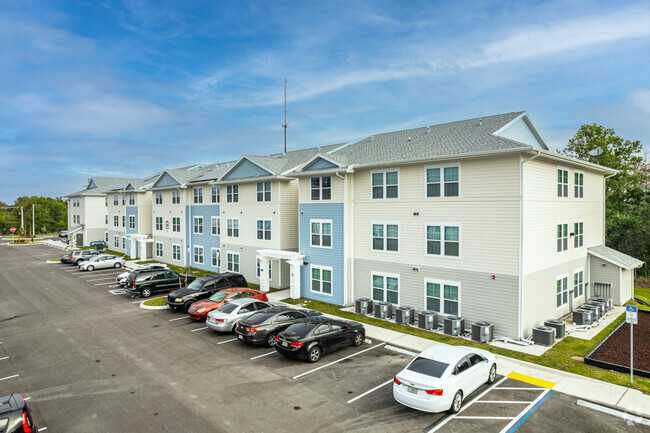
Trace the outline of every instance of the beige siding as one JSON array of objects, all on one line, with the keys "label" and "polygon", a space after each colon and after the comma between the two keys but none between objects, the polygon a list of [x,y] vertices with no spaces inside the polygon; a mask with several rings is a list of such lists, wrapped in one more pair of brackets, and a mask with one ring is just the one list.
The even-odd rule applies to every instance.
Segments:
[{"label": "beige siding", "polygon": [[[344,179],[333,173],[330,174],[324,174],[327,176],[331,176],[332,188],[332,199],[325,202],[338,203],[344,202]],[[311,200],[311,176],[301,176],[299,184],[300,194],[300,203],[318,203],[321,201],[315,201]],[[322,174],[317,176],[322,178]]]},{"label": "beige siding", "polygon": [[[184,200],[184,190],[181,190],[181,204],[172,204],[172,189],[163,191],[163,204],[155,204],[155,190],[153,193],[153,199],[151,209],[152,238],[154,239],[153,250],[155,255],[155,242],[163,242],[163,258],[154,257],[154,259],[179,266],[185,266],[187,259],[187,254],[185,241],[186,225],[186,220]],[[181,261],[173,260],[172,244],[177,244],[181,245]],[[172,217],[180,217],[181,232],[173,232]],[[155,216],[163,216],[163,230],[155,230]]]},{"label": "beige siding", "polygon": [[622,269],[621,281],[620,300],[619,304],[621,305],[633,298],[634,282],[634,270],[628,270]]},{"label": "beige siding", "polygon": [[138,233],[145,235],[152,235],[152,195],[151,191],[136,193],[136,203],[138,207]]},{"label": "beige siding", "polygon": [[[245,277],[248,282],[259,284],[260,280],[257,276],[257,250],[260,248],[231,243],[227,241],[222,241],[222,271],[228,271],[228,253],[238,253],[240,256],[240,267],[239,272]],[[289,267],[284,260],[272,260],[272,279],[269,285],[274,288],[285,288],[289,287]]]},{"label": "beige siding", "polygon": [[280,249],[285,250],[297,250],[299,247],[299,232],[298,228],[299,224],[299,203],[298,198],[299,180],[295,180],[288,182],[274,183],[279,186],[280,196],[278,199],[280,201],[278,226],[280,237]]}]

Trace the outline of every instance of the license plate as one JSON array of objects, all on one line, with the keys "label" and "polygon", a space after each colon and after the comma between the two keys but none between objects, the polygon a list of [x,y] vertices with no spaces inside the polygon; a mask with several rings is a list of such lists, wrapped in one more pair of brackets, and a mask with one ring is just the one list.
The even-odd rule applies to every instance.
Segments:
[{"label": "license plate", "polygon": [[238,339],[243,341],[244,339],[245,338],[241,335],[238,335]]},{"label": "license plate", "polygon": [[407,389],[408,392],[416,394],[418,393],[418,389],[414,387],[408,386]]},{"label": "license plate", "polygon": [[281,342],[281,345],[284,347],[289,347],[289,343],[285,342]]}]

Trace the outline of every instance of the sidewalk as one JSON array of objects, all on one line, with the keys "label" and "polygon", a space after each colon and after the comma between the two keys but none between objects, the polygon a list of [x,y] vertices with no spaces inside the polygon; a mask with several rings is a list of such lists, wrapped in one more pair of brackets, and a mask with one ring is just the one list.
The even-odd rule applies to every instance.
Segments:
[{"label": "sidewalk", "polygon": [[[549,382],[548,386],[556,391],[593,402],[599,403],[641,416],[650,416],[650,396],[636,390],[574,374],[498,355],[498,374],[505,376],[515,374],[527,376],[533,379]],[[435,344],[444,344],[430,340],[363,323],[367,337],[372,340],[379,340],[412,352],[418,353]],[[289,289],[267,294],[270,301],[279,301],[289,297]]]}]

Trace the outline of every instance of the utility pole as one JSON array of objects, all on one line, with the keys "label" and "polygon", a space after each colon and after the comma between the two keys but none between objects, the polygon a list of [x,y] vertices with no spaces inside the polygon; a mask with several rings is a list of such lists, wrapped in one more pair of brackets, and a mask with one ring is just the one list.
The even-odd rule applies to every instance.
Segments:
[{"label": "utility pole", "polygon": [[284,130],[284,153],[288,152],[287,151],[287,126],[288,128],[287,121],[287,79],[285,76],[284,89],[284,123],[282,126]]},{"label": "utility pole", "polygon": [[24,234],[24,219],[23,210],[23,206],[21,206],[21,235]]},{"label": "utility pole", "polygon": [[34,242],[35,232],[35,205],[33,202],[32,207],[32,243]]}]

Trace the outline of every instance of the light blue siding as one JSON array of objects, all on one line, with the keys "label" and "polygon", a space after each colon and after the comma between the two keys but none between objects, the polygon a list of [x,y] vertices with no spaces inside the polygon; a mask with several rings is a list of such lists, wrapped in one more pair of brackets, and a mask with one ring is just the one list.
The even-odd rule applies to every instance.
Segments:
[{"label": "light blue siding", "polygon": [[[138,206],[126,206],[126,227],[127,241],[129,234],[138,234]],[[130,229],[129,220],[131,216],[135,216],[135,229]],[[126,242],[126,255],[131,256],[130,247],[132,242]]]},{"label": "light blue siding", "polygon": [[[344,208],[342,203],[320,203],[316,204],[300,204],[300,252],[305,255],[304,261],[309,263],[301,268],[301,297],[312,299],[338,305],[344,305]],[[311,234],[310,220],[332,220],[332,248],[323,248],[310,246]],[[332,267],[332,296],[311,291],[311,265]]]},{"label": "light blue siding", "polygon": [[130,182],[125,189],[126,190],[131,190],[135,189],[133,185]]},{"label": "light blue siding", "polygon": [[172,176],[165,172],[159,179],[155,184],[154,187],[162,187],[179,185],[178,181],[175,180]]},{"label": "light blue siding", "polygon": [[[212,248],[220,248],[220,236],[211,234],[211,220],[213,216],[219,217],[220,213],[220,205],[197,205],[185,208],[188,221],[186,230],[188,242],[190,246],[189,259],[192,266],[193,267],[212,272],[219,272],[218,268],[212,266],[211,261],[211,252]],[[193,233],[193,225],[194,217],[203,217],[203,234],[197,234]],[[203,264],[196,263],[194,260],[194,245],[203,246]]]},{"label": "light blue siding", "polygon": [[91,178],[91,180],[87,188],[88,189],[92,189],[97,188],[97,186],[95,182]]},{"label": "light blue siding", "polygon": [[318,158],[308,166],[304,169],[307,170],[313,170],[324,169],[336,167],[338,166],[326,160],[321,158]]},{"label": "light blue siding", "polygon": [[253,177],[270,175],[271,173],[263,169],[257,165],[247,160],[243,160],[232,172],[225,177],[225,179],[236,179]]}]

